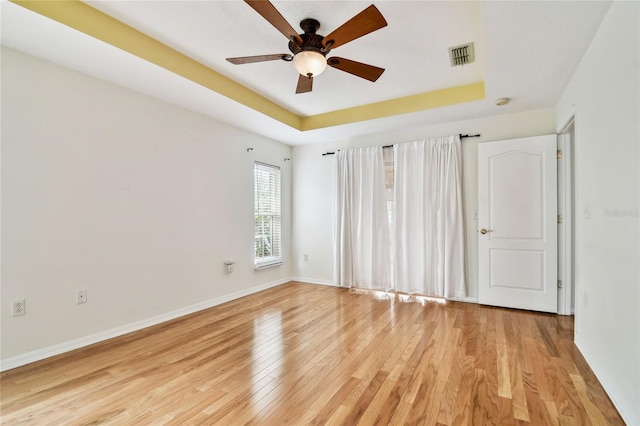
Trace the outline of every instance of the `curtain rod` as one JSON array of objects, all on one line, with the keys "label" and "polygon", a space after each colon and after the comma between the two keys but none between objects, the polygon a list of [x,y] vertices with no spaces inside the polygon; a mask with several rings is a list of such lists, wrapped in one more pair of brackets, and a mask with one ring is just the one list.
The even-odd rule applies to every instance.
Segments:
[{"label": "curtain rod", "polygon": [[[469,138],[473,138],[482,136],[479,134],[472,135],[466,134],[459,134],[460,139]],[[323,153],[322,156],[333,155],[336,153],[334,152],[325,152],[327,153]],[[392,145],[386,145],[381,148],[391,148],[394,146]]]}]

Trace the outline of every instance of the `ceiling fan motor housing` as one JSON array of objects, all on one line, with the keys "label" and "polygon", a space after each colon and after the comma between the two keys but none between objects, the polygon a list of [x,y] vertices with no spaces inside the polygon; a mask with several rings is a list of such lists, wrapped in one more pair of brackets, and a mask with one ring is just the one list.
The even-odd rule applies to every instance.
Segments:
[{"label": "ceiling fan motor housing", "polygon": [[303,51],[314,51],[326,56],[330,51],[331,49],[323,47],[322,42],[324,37],[315,33],[320,28],[320,24],[317,20],[310,18],[300,21],[300,27],[303,29],[304,33],[299,35],[304,42],[300,45],[294,41],[290,41],[288,46],[290,51],[295,55],[296,54]]}]

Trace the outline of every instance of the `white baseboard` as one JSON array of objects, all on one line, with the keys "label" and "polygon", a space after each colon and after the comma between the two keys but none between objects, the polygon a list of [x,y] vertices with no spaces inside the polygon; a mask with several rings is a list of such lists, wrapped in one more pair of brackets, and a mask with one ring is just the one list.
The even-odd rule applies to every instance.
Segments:
[{"label": "white baseboard", "polygon": [[447,300],[451,301],[469,303],[479,304],[479,299],[476,297],[449,297],[451,298],[447,298]]},{"label": "white baseboard", "polygon": [[576,346],[581,353],[599,381],[615,407],[618,411],[626,425],[640,425],[640,419],[637,413],[634,416],[633,407],[625,407],[616,396],[617,395],[615,383],[605,372],[597,359],[589,349],[587,345],[576,334],[574,337],[574,342]]},{"label": "white baseboard", "polygon": [[288,276],[287,278],[260,285],[205,301],[139,321],[72,340],[5,359],[0,360],[0,371],[5,371],[64,353],[135,331],[215,306],[279,285],[286,283],[292,280]]}]

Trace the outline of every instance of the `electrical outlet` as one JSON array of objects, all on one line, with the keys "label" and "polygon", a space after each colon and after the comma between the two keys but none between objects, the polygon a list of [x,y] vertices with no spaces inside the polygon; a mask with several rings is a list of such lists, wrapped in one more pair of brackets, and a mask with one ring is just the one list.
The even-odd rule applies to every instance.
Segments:
[{"label": "electrical outlet", "polygon": [[17,300],[12,302],[12,316],[18,316],[25,315],[26,311],[25,299],[20,299],[22,300]]},{"label": "electrical outlet", "polygon": [[77,290],[76,295],[76,304],[82,304],[87,303],[87,291],[86,289],[84,290]]},{"label": "electrical outlet", "polygon": [[308,261],[309,259],[308,253],[305,253],[304,256],[304,261]]}]

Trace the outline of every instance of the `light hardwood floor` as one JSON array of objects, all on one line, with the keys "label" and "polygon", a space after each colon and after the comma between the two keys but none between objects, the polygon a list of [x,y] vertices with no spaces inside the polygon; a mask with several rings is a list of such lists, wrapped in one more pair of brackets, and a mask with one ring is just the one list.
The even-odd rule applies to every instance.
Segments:
[{"label": "light hardwood floor", "polygon": [[298,283],[289,283],[166,323],[1,374],[1,424],[65,425],[69,424],[182,425],[211,424],[382,424],[472,425],[489,424],[578,425],[624,424],[572,341],[574,323],[570,317],[495,308],[463,303],[407,302],[380,294]]}]

